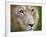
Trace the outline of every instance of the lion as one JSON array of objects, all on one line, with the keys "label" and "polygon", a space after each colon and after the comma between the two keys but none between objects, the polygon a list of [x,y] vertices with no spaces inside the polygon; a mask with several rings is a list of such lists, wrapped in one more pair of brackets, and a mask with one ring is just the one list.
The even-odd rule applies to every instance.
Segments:
[{"label": "lion", "polygon": [[11,30],[12,32],[19,31],[33,31],[35,28],[37,24],[39,17],[37,8],[35,6],[27,5],[11,5]]}]

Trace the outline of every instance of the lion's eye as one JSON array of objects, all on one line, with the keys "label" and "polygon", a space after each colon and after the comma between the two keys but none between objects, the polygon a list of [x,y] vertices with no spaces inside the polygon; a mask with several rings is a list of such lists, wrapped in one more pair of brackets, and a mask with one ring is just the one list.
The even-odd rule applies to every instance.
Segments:
[{"label": "lion's eye", "polygon": [[18,12],[25,13],[23,12],[25,11],[21,10]]},{"label": "lion's eye", "polygon": [[30,10],[33,11],[34,11],[34,9]]}]

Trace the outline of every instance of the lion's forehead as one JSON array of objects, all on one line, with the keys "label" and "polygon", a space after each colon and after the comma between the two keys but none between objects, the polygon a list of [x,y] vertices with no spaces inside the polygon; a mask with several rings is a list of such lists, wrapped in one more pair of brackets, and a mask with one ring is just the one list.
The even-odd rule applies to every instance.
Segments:
[{"label": "lion's forehead", "polygon": [[22,6],[20,5],[15,8],[22,9],[30,9],[35,8],[33,6],[23,5]]}]

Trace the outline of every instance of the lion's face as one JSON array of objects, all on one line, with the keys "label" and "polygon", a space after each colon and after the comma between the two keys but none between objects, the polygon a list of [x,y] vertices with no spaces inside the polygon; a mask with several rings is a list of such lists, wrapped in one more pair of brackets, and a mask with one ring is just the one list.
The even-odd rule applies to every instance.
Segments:
[{"label": "lion's face", "polygon": [[35,7],[29,6],[16,6],[15,13],[16,19],[18,26],[20,26],[21,29],[26,30],[33,30],[33,27],[35,23],[36,13],[35,9],[33,8]]}]

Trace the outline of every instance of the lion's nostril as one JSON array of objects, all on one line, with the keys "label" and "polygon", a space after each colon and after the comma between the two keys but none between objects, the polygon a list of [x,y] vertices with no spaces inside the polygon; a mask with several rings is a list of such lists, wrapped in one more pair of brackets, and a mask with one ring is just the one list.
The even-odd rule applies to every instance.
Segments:
[{"label": "lion's nostril", "polygon": [[35,24],[27,24],[30,25],[31,27]]}]

